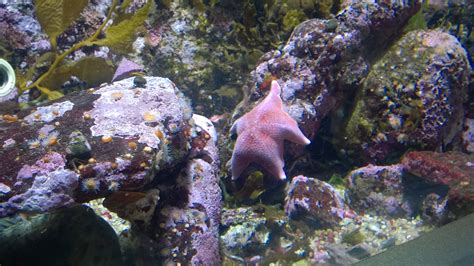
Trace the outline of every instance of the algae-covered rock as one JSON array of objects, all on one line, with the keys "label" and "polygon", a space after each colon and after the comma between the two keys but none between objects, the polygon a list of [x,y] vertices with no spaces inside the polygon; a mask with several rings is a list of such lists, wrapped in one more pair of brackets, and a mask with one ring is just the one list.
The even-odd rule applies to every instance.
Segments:
[{"label": "algae-covered rock", "polygon": [[407,171],[432,183],[446,185],[449,187],[448,197],[450,202],[451,207],[455,208],[461,206],[468,210],[472,210],[474,206],[474,155],[453,151],[442,153],[427,151],[413,151],[403,155],[402,163]]},{"label": "algae-covered rock", "polygon": [[146,84],[135,85],[132,78],[127,79],[87,91],[68,95],[62,100],[49,105],[14,113],[3,113],[0,120],[3,132],[0,138],[3,147],[0,151],[0,182],[3,188],[0,197],[0,217],[20,211],[25,212],[43,212],[106,196],[118,190],[138,191],[153,180],[155,173],[173,168],[184,161],[191,148],[198,145],[192,142],[193,129],[192,112],[188,102],[174,84],[167,79],[154,77],[146,77]]},{"label": "algae-covered rock", "polygon": [[357,211],[375,215],[383,215],[395,217],[400,216],[410,216],[412,213],[407,201],[404,197],[404,185],[402,181],[403,171],[403,165],[380,166],[370,165],[352,171],[346,176],[347,184],[347,190],[346,194],[349,200],[350,205]]},{"label": "algae-covered rock", "polygon": [[238,263],[251,264],[260,263],[264,265],[279,261],[285,264],[303,258],[306,251],[308,251],[306,230],[305,226],[292,226],[288,218],[282,210],[275,207],[275,206],[259,205],[260,206],[232,208],[224,208],[222,214],[220,239],[221,241],[221,249],[226,258]]},{"label": "algae-covered rock", "polygon": [[463,103],[466,99],[467,88],[470,69],[465,51],[456,38],[446,33],[438,31],[414,31],[407,34],[395,44],[390,49],[373,67],[356,99],[356,103],[348,121],[339,139],[340,147],[350,155],[371,161],[380,161],[397,158],[404,152],[411,148],[418,148],[430,150],[442,149],[456,141],[462,129],[463,115]]},{"label": "algae-covered rock", "polygon": [[255,1],[251,0],[237,1],[161,1],[164,8],[160,5],[152,15],[153,19],[149,28],[149,34],[145,39],[145,47],[143,57],[145,63],[153,74],[168,77],[180,87],[186,95],[192,98],[196,111],[208,115],[224,112],[230,112],[235,106],[242,96],[241,87],[249,72],[255,65],[264,52],[277,47],[281,47],[290,34],[294,27],[306,19],[316,17],[329,17],[331,13],[337,13],[339,6],[339,1],[332,0],[316,1],[298,1],[290,0],[283,3],[278,1]]},{"label": "algae-covered rock", "polygon": [[238,256],[244,257],[250,254],[257,254],[262,252],[269,245],[271,234],[270,229],[266,226],[267,220],[264,215],[256,213],[250,208],[238,208],[236,209],[225,209],[222,215],[223,219],[221,223],[223,228],[223,232],[221,236],[221,241],[226,252]]},{"label": "algae-covered rock", "polygon": [[182,91],[189,97],[193,99],[193,104],[197,111],[206,115],[226,111],[235,105],[241,93],[238,84],[247,71],[246,67],[240,68],[238,62],[245,66],[245,55],[241,55],[227,49],[229,38],[226,34],[232,30],[233,18],[229,10],[219,9],[215,19],[211,17],[212,12],[203,12],[196,8],[191,7],[182,2],[172,1],[170,9],[158,9],[154,16],[155,18],[145,43],[145,48],[148,53],[143,53],[143,59],[147,68],[155,75],[168,77],[179,86]]},{"label": "algae-covered rock", "polygon": [[337,226],[342,219],[347,216],[351,216],[354,214],[343,201],[342,197],[339,194],[331,185],[327,183],[314,178],[311,178],[300,175],[293,178],[289,186],[286,198],[285,199],[285,212],[290,218],[297,219],[303,219],[312,223],[318,226],[332,227]]}]

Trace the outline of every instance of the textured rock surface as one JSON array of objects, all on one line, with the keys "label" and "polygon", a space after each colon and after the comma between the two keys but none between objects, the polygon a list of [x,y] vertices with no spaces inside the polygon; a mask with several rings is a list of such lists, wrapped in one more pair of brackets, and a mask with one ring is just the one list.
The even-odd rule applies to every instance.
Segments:
[{"label": "textured rock surface", "polygon": [[320,180],[299,175],[293,178],[289,186],[286,198],[285,199],[285,213],[291,218],[302,218],[312,222],[317,225],[328,226],[336,226],[344,217],[353,215],[353,212],[346,206],[338,192],[329,184]]},{"label": "textured rock surface", "polygon": [[270,243],[270,239],[272,235],[270,229],[266,226],[267,220],[263,215],[256,213],[250,208],[241,207],[243,208],[229,209],[225,209],[222,214],[222,233],[220,238],[224,249],[226,253],[241,257],[249,256],[249,254],[257,254],[262,252]]},{"label": "textured rock surface", "polygon": [[407,216],[411,215],[411,211],[404,197],[404,185],[402,181],[403,169],[403,165],[379,166],[370,165],[365,167],[359,168],[349,173],[346,178],[347,184],[347,190],[346,194],[348,198],[349,203],[356,211],[374,215],[403,216]]},{"label": "textured rock surface", "polygon": [[458,203],[468,203],[472,206],[474,199],[474,155],[470,155],[458,152],[439,153],[427,151],[414,151],[406,154],[403,158],[402,163],[407,171],[426,180],[437,184],[441,184],[449,186],[449,199],[453,204]]},{"label": "textured rock surface", "polygon": [[[182,163],[180,168],[173,172],[167,171],[158,174],[151,186],[159,190],[159,198],[158,205],[150,219],[143,222],[138,219],[132,220],[132,236],[136,250],[135,263],[153,264],[159,261],[165,263],[177,263],[199,265],[220,265],[219,242],[219,226],[222,203],[218,172],[218,157],[216,145],[217,136],[211,122],[203,117],[195,115],[192,148],[188,161]],[[129,204],[128,209],[133,209]]]},{"label": "textured rock surface", "polygon": [[178,89],[168,79],[147,77],[147,83],[142,87],[134,87],[133,78],[126,79],[94,90],[69,95],[59,102],[14,114],[8,113],[1,116],[2,133],[0,139],[3,148],[0,151],[0,181],[2,189],[0,196],[0,215],[6,215],[17,211],[40,212],[109,195],[118,190],[139,190],[152,181],[155,173],[163,170],[170,169],[183,162],[193,144],[191,135],[193,131],[190,106]]},{"label": "textured rock surface", "polygon": [[462,135],[463,143],[463,147],[466,152],[470,153],[474,153],[474,119],[466,118],[464,121],[464,130]]},{"label": "textured rock surface", "polygon": [[421,216],[426,223],[434,224],[439,226],[444,224],[448,221],[449,217],[449,212],[447,206],[448,201],[448,197],[442,197],[435,193],[431,193],[426,196],[422,203],[421,208]]},{"label": "textured rock surface", "polygon": [[[218,112],[227,111],[235,105],[240,93],[235,83],[220,87],[223,83],[228,81],[237,82],[244,76],[244,72],[230,62],[227,47],[228,35],[232,28],[232,15],[225,9],[218,9],[219,16],[214,20],[209,13],[193,7],[185,2],[171,1],[169,8],[159,8],[154,15],[154,22],[151,23],[148,36],[144,43],[145,47],[143,55],[143,60],[153,74],[167,77],[174,81],[187,96],[193,99],[193,104],[196,111],[208,115]],[[225,95],[227,91],[231,95]]]},{"label": "textured rock surface", "polygon": [[[301,259],[308,248],[307,243],[307,235],[304,234],[308,228],[304,225],[294,226],[290,224],[290,220],[281,209],[274,206],[262,206],[231,208],[224,208],[222,213],[221,228],[221,250],[227,260],[223,263],[256,264],[261,264],[266,265],[277,260],[290,261]],[[315,229],[309,229],[312,233]]]},{"label": "textured rock surface", "polygon": [[[0,204],[0,216],[17,212],[47,212],[58,208],[71,206],[74,202],[73,193],[78,184],[79,175],[73,171],[65,168],[66,161],[62,155],[58,153],[48,153],[37,161],[34,165],[24,165],[20,170],[17,176],[17,180],[13,185],[13,191],[19,191],[19,193],[8,199],[8,202]],[[4,194],[8,195],[11,190]]]},{"label": "textured rock surface", "polygon": [[431,150],[443,148],[457,140],[462,129],[463,117],[463,103],[466,98],[470,68],[467,57],[466,52],[455,37],[440,31],[412,31],[407,34],[395,44],[389,50],[372,68],[357,98],[355,106],[339,140],[341,148],[358,159],[376,162],[395,158],[410,148],[419,148]]},{"label": "textured rock surface", "polygon": [[19,216],[0,218],[0,264],[5,265],[118,265],[123,265],[121,252],[117,236],[110,226],[90,209],[82,206],[79,206],[49,214],[43,214],[30,217],[27,221]]}]

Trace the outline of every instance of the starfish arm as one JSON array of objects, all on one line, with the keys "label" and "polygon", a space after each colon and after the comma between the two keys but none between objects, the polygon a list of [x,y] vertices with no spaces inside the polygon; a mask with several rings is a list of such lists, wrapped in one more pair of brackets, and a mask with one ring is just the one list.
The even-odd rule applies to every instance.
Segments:
[{"label": "starfish arm", "polygon": [[271,84],[271,93],[274,94],[280,98],[281,91],[281,87],[280,86],[276,80],[273,80]]},{"label": "starfish arm", "polygon": [[258,113],[262,113],[273,112],[271,111],[282,109],[283,103],[280,96],[281,90],[280,86],[279,85],[276,81],[272,81],[272,84],[271,89],[267,96],[254,108]]},{"label": "starfish arm", "polygon": [[242,153],[242,151],[235,148],[233,153],[232,156],[231,162],[232,172],[232,180],[236,180],[249,165],[250,161],[246,159],[246,155]]},{"label": "starfish arm", "polygon": [[266,149],[273,152],[266,153],[259,157],[257,163],[260,165],[268,172],[273,176],[278,178],[282,180],[286,179],[286,175],[283,169],[284,165],[283,152],[283,143],[282,139],[277,141],[270,141],[266,142]]},{"label": "starfish arm", "polygon": [[239,124],[242,124],[242,117],[238,119],[233,123],[233,124],[230,130],[230,134],[233,135],[237,134],[239,133],[239,129],[243,127]]},{"label": "starfish arm", "polygon": [[283,138],[286,140],[302,145],[307,145],[311,143],[311,142],[302,132],[295,121],[291,121],[294,123],[287,123],[281,126],[282,134]]}]

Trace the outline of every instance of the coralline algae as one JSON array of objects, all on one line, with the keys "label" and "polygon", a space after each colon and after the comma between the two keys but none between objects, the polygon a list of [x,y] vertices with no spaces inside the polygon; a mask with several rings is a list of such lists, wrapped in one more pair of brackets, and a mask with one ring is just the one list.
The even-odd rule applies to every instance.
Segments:
[{"label": "coralline algae", "polygon": [[392,46],[389,50],[372,68],[356,100],[354,110],[350,115],[345,128],[340,129],[339,146],[346,151],[348,155],[355,154],[358,160],[377,162],[395,158],[411,148],[416,147],[431,150],[441,149],[456,141],[462,128],[464,110],[462,105],[466,98],[469,73],[469,65],[466,52],[455,37],[440,31],[413,31],[408,33]]}]

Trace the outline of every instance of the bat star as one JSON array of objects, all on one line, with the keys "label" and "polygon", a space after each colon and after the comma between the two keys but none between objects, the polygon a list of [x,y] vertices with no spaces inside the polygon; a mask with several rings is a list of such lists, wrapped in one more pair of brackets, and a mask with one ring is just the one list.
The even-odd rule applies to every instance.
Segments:
[{"label": "bat star", "polygon": [[283,154],[284,141],[287,140],[298,144],[305,145],[309,144],[310,140],[306,138],[299,128],[297,122],[286,113],[283,108],[283,103],[280,97],[281,89],[277,81],[272,81],[271,86],[271,90],[264,100],[243,116],[235,121],[231,129],[231,133],[237,133],[237,139],[234,148],[231,161],[232,167],[232,180],[236,180],[250,164],[254,163],[260,166],[273,176],[282,179],[287,179],[283,169],[284,165]]}]

